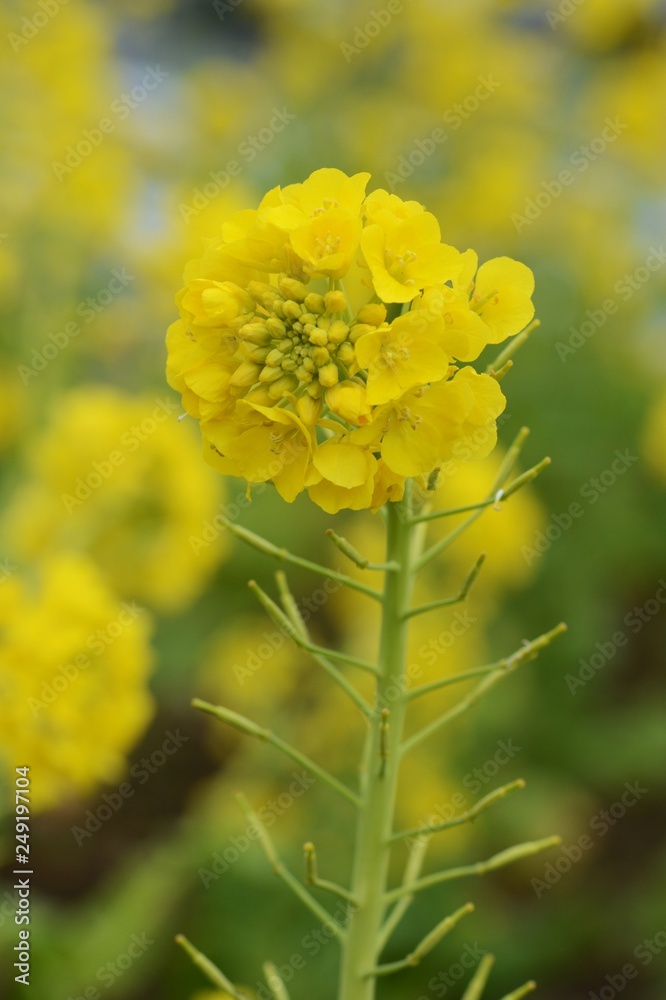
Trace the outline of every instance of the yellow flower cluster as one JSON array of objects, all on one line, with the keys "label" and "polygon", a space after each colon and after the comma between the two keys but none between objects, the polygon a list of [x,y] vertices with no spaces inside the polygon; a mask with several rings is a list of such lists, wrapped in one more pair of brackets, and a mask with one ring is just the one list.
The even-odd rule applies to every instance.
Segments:
[{"label": "yellow flower cluster", "polygon": [[45,552],[83,550],[91,556],[114,588],[123,596],[136,598],[162,610],[181,609],[196,597],[226,550],[223,540],[204,540],[205,526],[215,518],[221,497],[218,479],[203,465],[190,427],[176,424],[175,401],[147,395],[136,397],[108,386],[91,385],[80,387],[60,397],[46,430],[32,442],[24,484],[16,492],[0,525],[10,554],[19,562],[37,558]]},{"label": "yellow flower cluster", "polygon": [[0,584],[0,766],[13,784],[15,767],[30,766],[32,802],[34,809],[45,809],[72,795],[88,793],[97,783],[117,780],[122,774],[124,758],[152,716],[152,700],[146,686],[151,663],[148,614],[133,602],[119,603],[90,561],[81,556],[59,555],[45,561],[36,591],[14,574]]},{"label": "yellow flower cluster", "polygon": [[317,169],[305,182],[271,190],[256,209],[237,212],[222,227],[222,236],[209,242],[202,257],[187,265],[184,286],[177,298],[181,316],[167,332],[169,383],[182,394],[184,409],[200,421],[207,459],[218,471],[256,483],[271,481],[289,503],[304,490],[325,510],[374,508],[401,497],[407,477],[424,478],[446,460],[484,457],[496,442],[496,419],[506,404],[496,379],[469,366],[488,344],[496,344],[521,331],[533,319],[533,277],[528,267],[502,256],[480,266],[473,250],[462,253],[441,241],[440,224],[419,204],[379,189],[366,196],[369,173],[348,176],[335,168]]}]

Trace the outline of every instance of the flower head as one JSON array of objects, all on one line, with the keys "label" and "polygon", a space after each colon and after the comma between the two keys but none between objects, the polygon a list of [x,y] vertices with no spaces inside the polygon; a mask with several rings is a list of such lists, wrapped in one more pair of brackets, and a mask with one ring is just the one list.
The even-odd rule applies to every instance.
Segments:
[{"label": "flower head", "polygon": [[[59,397],[45,429],[34,439],[23,481],[7,505],[0,527],[13,558],[26,562],[64,549],[89,553],[119,593],[160,609],[182,609],[198,595],[226,550],[223,540],[213,547],[203,536],[206,523],[214,519],[223,496],[216,476],[201,462],[200,447],[192,427],[176,421],[177,404],[169,399],[130,395],[108,386],[83,385]],[[185,389],[200,411],[211,405],[202,396],[219,397],[221,382],[229,373],[220,365],[197,369],[196,390]],[[197,357],[205,357],[205,352],[185,338]]]},{"label": "flower head", "polygon": [[117,781],[121,777],[126,756],[151,719],[154,705],[147,686],[152,660],[149,642],[150,624],[146,610],[134,602],[120,602],[109,590],[93,562],[82,555],[62,553],[44,560],[39,569],[37,587],[17,574],[5,581],[0,592],[0,770],[13,780],[17,756],[31,764],[33,807],[40,810],[91,791],[97,783]]},{"label": "flower head", "polygon": [[[495,421],[505,402],[496,379],[457,364],[474,360],[486,346],[519,332],[533,317],[531,271],[518,262],[500,257],[481,266],[472,250],[462,253],[442,242],[438,221],[419,204],[379,189],[365,196],[369,175],[319,169],[302,183],[269,191],[257,209],[237,213],[222,228],[222,237],[209,242],[202,257],[186,266],[185,286],[177,296],[180,318],[169,328],[167,373],[170,384],[182,394],[183,407],[201,423],[207,461],[221,472],[246,479],[249,484],[272,481],[285,500],[292,501],[304,488],[325,511],[378,506],[401,496],[407,477],[425,477],[449,457],[475,458],[488,453],[496,441]],[[349,274],[354,296],[347,295],[342,282]],[[364,302],[358,289],[368,288]]]}]

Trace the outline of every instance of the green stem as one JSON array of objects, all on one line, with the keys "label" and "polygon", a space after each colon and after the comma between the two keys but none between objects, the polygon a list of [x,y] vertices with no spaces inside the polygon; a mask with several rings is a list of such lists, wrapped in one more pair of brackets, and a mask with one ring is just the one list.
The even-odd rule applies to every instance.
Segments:
[{"label": "green stem", "polygon": [[378,966],[382,924],[385,916],[387,884],[401,745],[406,705],[404,694],[408,623],[405,613],[409,610],[414,576],[413,527],[411,520],[411,500],[408,492],[403,502],[386,504],[387,522],[386,563],[395,567],[386,572],[382,603],[383,607],[376,708],[383,709],[390,704],[390,713],[378,711],[369,729],[364,755],[361,790],[362,803],[358,821],[351,892],[358,905],[350,917],[342,952],[339,1000],[373,1000],[375,993],[375,977],[367,974]]}]

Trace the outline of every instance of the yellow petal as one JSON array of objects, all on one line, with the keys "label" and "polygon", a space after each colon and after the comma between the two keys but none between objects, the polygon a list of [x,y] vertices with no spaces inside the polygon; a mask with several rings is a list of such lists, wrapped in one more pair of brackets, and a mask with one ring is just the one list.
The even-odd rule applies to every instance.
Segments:
[{"label": "yellow petal", "polygon": [[360,446],[347,443],[331,441],[323,444],[315,452],[313,459],[313,465],[322,476],[334,484],[349,489],[363,484],[368,479],[372,465],[372,456]]}]

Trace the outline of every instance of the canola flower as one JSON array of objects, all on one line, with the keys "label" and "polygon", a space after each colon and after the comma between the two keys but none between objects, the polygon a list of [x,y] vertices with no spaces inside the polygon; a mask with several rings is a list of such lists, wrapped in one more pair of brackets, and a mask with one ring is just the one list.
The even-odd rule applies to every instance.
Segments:
[{"label": "canola flower", "polygon": [[113,587],[124,596],[136,598],[160,610],[179,610],[194,600],[225,553],[224,541],[211,545],[202,540],[203,526],[216,515],[222,492],[216,476],[200,462],[198,447],[190,428],[176,423],[176,402],[144,394],[137,397],[109,386],[83,385],[54,401],[49,421],[31,446],[25,480],[12,497],[0,526],[9,550],[18,561],[62,550],[83,550],[92,556]]},{"label": "canola flower", "polygon": [[91,791],[100,782],[116,782],[122,775],[125,758],[153,715],[153,701],[146,685],[152,664],[149,614],[135,603],[118,601],[92,562],[83,555],[61,553],[45,560],[40,566],[36,583],[16,572],[0,585],[0,767],[13,784],[16,765],[30,766],[33,809],[42,810]]},{"label": "canola flower", "polygon": [[525,265],[504,256],[480,264],[474,251],[461,252],[442,241],[439,223],[423,206],[380,189],[366,195],[369,173],[348,176],[338,169],[322,168],[301,183],[271,189],[256,209],[237,212],[222,227],[222,235],[209,241],[202,257],[189,263],[177,302],[181,315],[167,333],[169,383],[182,394],[183,408],[200,422],[207,461],[221,473],[246,479],[249,484],[271,482],[288,503],[305,490],[326,512],[373,507],[402,498],[408,477],[425,481],[432,470],[451,458],[483,458],[496,443],[496,420],[506,404],[497,380],[471,365],[487,345],[499,343],[523,330],[533,318],[533,275]]},{"label": "canola flower", "polygon": [[[181,316],[168,331],[168,380],[182,394],[184,409],[200,422],[207,461],[224,474],[245,478],[248,484],[271,482],[288,503],[304,491],[329,514],[344,508],[382,510],[386,519],[385,562],[376,562],[330,528],[329,538],[361,572],[362,579],[309,561],[224,518],[229,531],[266,555],[311,571],[378,603],[381,610],[379,649],[375,660],[317,645],[283,572],[276,574],[280,604],[253,581],[250,587],[278,629],[278,645],[266,644],[269,660],[287,637],[322,668],[338,689],[337,696],[354,702],[356,728],[366,722],[358,783],[338,778],[341,762],[324,742],[332,771],[269,728],[236,710],[196,699],[194,706],[299,764],[357,811],[350,888],[320,877],[314,844],[305,843],[305,885],[284,866],[262,818],[242,795],[238,800],[274,871],[341,944],[338,997],[342,1000],[373,1000],[381,978],[416,965],[475,908],[468,902],[447,916],[400,961],[382,962],[382,953],[417,893],[440,883],[493,870],[558,844],[558,837],[519,844],[482,861],[420,876],[430,837],[451,827],[449,822],[420,821],[401,830],[397,799],[403,761],[561,633],[561,625],[495,662],[450,674],[439,669],[433,681],[413,676],[410,643],[421,638],[419,652],[432,668],[440,662],[439,642],[430,643],[412,621],[466,600],[485,560],[481,553],[454,594],[418,604],[422,572],[490,507],[501,503],[539,474],[548,459],[509,482],[527,432],[524,427],[505,456],[485,497],[457,508],[435,509],[438,474],[490,453],[496,442],[496,421],[506,402],[498,384],[521,337],[482,372],[472,365],[485,349],[525,330],[533,317],[533,275],[525,265],[504,256],[480,264],[473,250],[462,252],[442,241],[439,223],[423,206],[380,189],[366,195],[369,176],[324,167],[301,183],[271,189],[256,209],[234,213],[198,259],[188,264],[177,301]],[[417,728],[406,725],[414,701],[473,680],[476,685],[434,719],[416,711]],[[177,940],[212,983],[238,1000],[246,994],[181,935]],[[489,792],[453,824],[467,823],[525,784],[515,781]],[[397,842],[416,839],[401,885],[393,885],[392,852]],[[485,955],[473,974],[465,996],[480,998],[493,962]],[[426,549],[429,524],[461,513],[467,517]],[[319,889],[346,902],[349,917],[342,927],[318,898]],[[288,990],[277,969],[267,963],[263,971],[275,1000],[288,1000]],[[247,659],[238,677],[252,676],[263,665]],[[531,981],[503,999],[517,1000],[533,990]],[[347,676],[347,667],[363,674],[364,682]],[[381,589],[365,582],[380,573]],[[345,749],[353,743],[351,732],[345,732]]]}]

